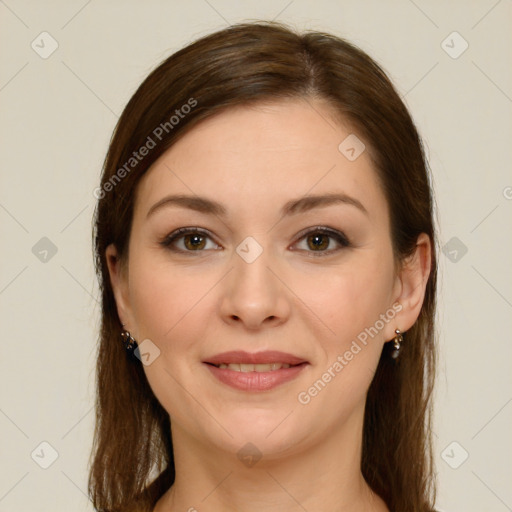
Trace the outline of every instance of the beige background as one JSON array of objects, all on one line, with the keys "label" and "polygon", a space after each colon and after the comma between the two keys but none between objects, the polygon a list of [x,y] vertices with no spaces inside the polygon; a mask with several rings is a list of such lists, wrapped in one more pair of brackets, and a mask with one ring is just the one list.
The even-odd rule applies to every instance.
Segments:
[{"label": "beige background", "polygon": [[[201,35],[239,21],[257,18],[281,20],[297,27],[330,31],[360,45],[383,65],[403,95],[424,138],[433,173],[440,223],[440,242],[446,254],[440,253],[439,330],[441,334],[440,376],[436,400],[436,461],[440,478],[438,508],[446,512],[512,511],[511,465],[512,379],[510,370],[512,314],[511,228],[512,210],[511,144],[512,136],[512,2],[508,0],[454,1],[396,0],[392,1],[264,0],[193,0],[188,2],[72,0],[47,2],[0,0],[0,38],[1,166],[0,215],[1,243],[0,296],[2,347],[0,358],[0,511],[92,511],[86,492],[87,465],[93,428],[94,350],[98,321],[98,291],[93,270],[90,232],[94,201],[93,193],[115,121],[137,86],[163,58]],[[44,59],[40,55],[51,50],[58,43],[56,51]]]}]

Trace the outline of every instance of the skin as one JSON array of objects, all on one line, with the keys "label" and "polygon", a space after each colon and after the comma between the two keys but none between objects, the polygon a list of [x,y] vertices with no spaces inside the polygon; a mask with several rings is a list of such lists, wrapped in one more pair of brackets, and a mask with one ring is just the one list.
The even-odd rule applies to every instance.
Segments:
[{"label": "skin", "polygon": [[[389,512],[383,501],[370,490],[360,471],[361,441],[365,398],[385,342],[394,339],[396,327],[405,332],[414,324],[421,310],[430,266],[430,241],[424,233],[418,237],[416,252],[395,274],[387,201],[378,183],[367,149],[354,161],[349,161],[337,147],[353,131],[333,121],[328,105],[317,100],[296,99],[230,109],[197,125],[157,160],[138,184],[128,260],[120,261],[113,245],[106,252],[120,320],[139,342],[148,338],[161,352],[144,370],[157,398],[170,415],[177,478],[175,483],[159,501],[154,512],[202,511],[209,512],[373,511]],[[310,363],[297,378],[265,392],[246,392],[233,389],[215,379],[202,362],[210,356],[229,350],[279,350],[300,356]],[[352,359],[307,405],[298,402],[298,393],[308,390],[366,328],[374,325],[381,314],[391,311],[393,304],[403,307]],[[369,215],[348,204],[336,204],[281,218],[280,207],[293,198],[341,191],[361,201]],[[225,218],[174,206],[163,207],[146,217],[151,207],[169,193],[204,196],[222,203],[229,212]],[[177,239],[173,246],[189,253],[174,252],[158,243],[179,227],[201,227],[211,234],[196,247],[188,238]],[[333,237],[322,238],[320,250],[307,236],[297,237],[303,229],[325,226],[344,233],[352,245],[344,248]],[[235,250],[248,235],[257,240],[264,252],[249,264]],[[236,453],[250,441],[263,456],[250,468],[239,460]]]}]

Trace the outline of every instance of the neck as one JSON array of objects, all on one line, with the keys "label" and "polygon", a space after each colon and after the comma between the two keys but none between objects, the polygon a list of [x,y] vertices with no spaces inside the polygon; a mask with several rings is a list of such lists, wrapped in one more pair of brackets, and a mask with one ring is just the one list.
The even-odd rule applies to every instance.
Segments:
[{"label": "neck", "polygon": [[360,469],[362,424],[360,418],[350,424],[346,422],[338,432],[308,445],[304,442],[299,449],[295,447],[275,455],[264,455],[254,464],[240,462],[235,452],[228,453],[217,446],[202,443],[178,426],[173,425],[172,430],[176,479],[174,484],[158,503],[154,512],[258,512],[262,510],[269,512],[295,512],[299,510],[341,512],[389,512],[382,499],[372,492],[362,475]]}]

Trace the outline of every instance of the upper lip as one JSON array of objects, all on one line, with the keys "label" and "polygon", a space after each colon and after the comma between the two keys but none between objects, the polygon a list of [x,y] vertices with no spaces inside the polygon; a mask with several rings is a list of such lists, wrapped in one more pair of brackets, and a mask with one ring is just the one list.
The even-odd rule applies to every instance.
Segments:
[{"label": "upper lip", "polygon": [[243,351],[229,351],[210,357],[203,362],[216,365],[225,364],[262,364],[279,363],[295,365],[307,362],[305,359],[295,356],[291,354],[278,351],[265,351],[254,353],[250,353]]}]

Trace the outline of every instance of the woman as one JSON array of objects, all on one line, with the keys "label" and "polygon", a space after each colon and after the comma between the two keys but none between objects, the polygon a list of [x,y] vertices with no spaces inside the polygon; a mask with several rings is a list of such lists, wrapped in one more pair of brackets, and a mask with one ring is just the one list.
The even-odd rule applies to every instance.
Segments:
[{"label": "woman", "polygon": [[359,49],[333,35],[315,32],[300,34],[280,23],[241,23],[202,38],[169,57],[148,76],[126,106],[111,141],[99,189],[94,232],[96,265],[102,292],[102,320],[97,369],[96,427],[88,490],[98,511],[332,511],[432,512],[434,500],[430,415],[435,359],[436,241],[430,180],[418,133],[402,101],[380,67]]}]

